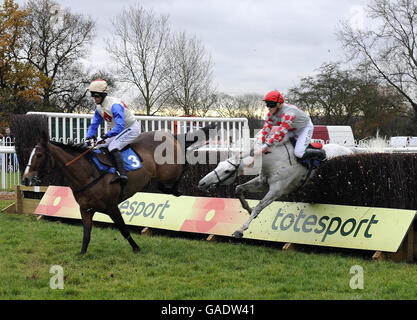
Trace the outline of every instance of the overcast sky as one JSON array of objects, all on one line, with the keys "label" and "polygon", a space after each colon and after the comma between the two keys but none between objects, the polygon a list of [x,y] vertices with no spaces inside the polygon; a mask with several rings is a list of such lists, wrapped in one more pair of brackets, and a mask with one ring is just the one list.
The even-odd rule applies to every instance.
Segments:
[{"label": "overcast sky", "polygon": [[[230,0],[117,0],[56,0],[62,7],[69,8],[74,12],[86,14],[96,21],[97,35],[88,63],[100,70],[111,65],[104,49],[105,45],[103,39],[112,35],[112,18],[121,13],[122,9],[138,3],[145,8],[152,8],[156,14],[169,15],[169,21],[173,31],[185,31],[190,35],[197,35],[214,61],[214,83],[218,91],[234,95],[249,93],[264,94],[273,89],[277,89],[283,92],[298,84],[301,78],[313,74],[324,62],[337,61],[343,58],[342,50],[335,33],[341,21],[348,21],[358,27],[363,27],[365,12],[369,0]],[[18,0],[17,3],[24,4],[25,0]]]}]

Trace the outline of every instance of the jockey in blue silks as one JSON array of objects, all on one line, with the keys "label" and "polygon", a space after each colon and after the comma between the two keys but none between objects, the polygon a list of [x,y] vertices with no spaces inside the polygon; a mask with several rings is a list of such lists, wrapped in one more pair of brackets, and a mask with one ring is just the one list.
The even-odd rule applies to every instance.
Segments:
[{"label": "jockey in blue silks", "polygon": [[121,100],[107,95],[109,91],[106,81],[100,79],[96,79],[90,85],[89,90],[96,103],[96,108],[93,119],[88,129],[87,133],[86,140],[92,140],[96,136],[98,127],[103,123],[103,120],[107,122],[111,130],[101,136],[101,140],[105,142],[99,148],[106,147],[115,159],[117,174],[110,183],[126,183],[128,179],[126,172],[124,168],[123,161],[120,151],[129,144],[133,142],[140,134],[140,126],[134,115]]}]

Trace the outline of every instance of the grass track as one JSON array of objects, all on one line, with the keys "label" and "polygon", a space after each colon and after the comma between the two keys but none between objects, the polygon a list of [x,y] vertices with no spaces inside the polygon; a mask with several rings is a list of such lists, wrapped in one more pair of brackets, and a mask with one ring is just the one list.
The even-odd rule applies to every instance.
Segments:
[{"label": "grass track", "polygon": [[[0,213],[0,299],[171,299],[332,299],[415,299],[417,295],[417,266],[413,264],[386,262],[374,262],[360,256],[335,253],[319,253],[285,252],[273,247],[240,243],[211,243],[204,241],[162,236],[142,237],[136,233],[132,235],[142,249],[141,253],[134,255],[127,242],[116,229],[94,227],[87,255],[80,256],[82,225],[38,220],[34,216]],[[50,290],[49,281],[52,276],[49,272],[51,265],[61,265],[64,270],[64,290]],[[364,290],[354,290],[350,288],[350,267],[360,265],[364,270]],[[2,209],[7,205],[7,201],[0,201]]]}]

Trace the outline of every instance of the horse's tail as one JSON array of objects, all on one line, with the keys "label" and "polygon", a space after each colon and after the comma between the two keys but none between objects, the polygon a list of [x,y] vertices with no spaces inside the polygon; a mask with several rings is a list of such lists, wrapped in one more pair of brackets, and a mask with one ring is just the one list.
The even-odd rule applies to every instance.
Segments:
[{"label": "horse's tail", "polygon": [[[184,146],[184,151],[191,146],[197,142],[205,143],[209,138],[210,131],[211,129],[215,129],[218,125],[215,123],[210,123],[210,124],[198,130],[190,132],[179,134],[174,135],[175,139],[182,145]],[[203,141],[199,141],[199,140],[202,135],[203,133],[204,135],[205,140]]]}]

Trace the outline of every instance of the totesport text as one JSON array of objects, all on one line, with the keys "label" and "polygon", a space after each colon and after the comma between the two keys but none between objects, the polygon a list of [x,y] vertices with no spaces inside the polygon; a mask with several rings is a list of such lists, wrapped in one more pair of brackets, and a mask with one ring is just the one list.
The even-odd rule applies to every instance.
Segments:
[{"label": "totesport text", "polygon": [[375,219],[376,215],[372,215],[371,219],[361,219],[349,218],[344,220],[340,217],[321,216],[320,218],[314,214],[306,215],[302,209],[299,211],[298,215],[291,213],[284,213],[280,207],[272,223],[272,229],[278,231],[284,231],[288,230],[295,232],[323,234],[321,238],[321,242],[325,242],[326,238],[337,233],[344,237],[350,236],[355,237],[363,235],[366,238],[372,238],[371,228],[376,224],[380,221]]}]

